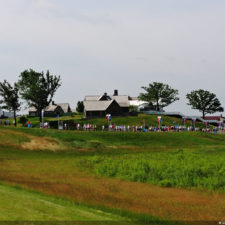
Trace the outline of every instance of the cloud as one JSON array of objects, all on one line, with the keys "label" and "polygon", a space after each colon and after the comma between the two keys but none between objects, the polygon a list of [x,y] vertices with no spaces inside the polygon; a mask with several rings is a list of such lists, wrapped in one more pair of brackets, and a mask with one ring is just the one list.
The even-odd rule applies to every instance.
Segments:
[{"label": "cloud", "polygon": [[116,87],[123,94],[138,95],[141,86],[146,86],[149,82],[156,81],[166,82],[175,88],[179,89],[182,97],[180,102],[170,108],[186,112],[188,108],[185,104],[185,93],[199,87],[216,92],[225,106],[225,100],[223,90],[225,67],[223,60],[225,56],[225,47],[223,43],[225,38],[225,3],[219,0],[211,1],[206,0],[202,1],[187,0],[183,1],[174,0],[162,1],[140,0],[90,1],[64,0],[10,0],[6,1],[0,0],[0,46],[1,50],[0,59],[0,80],[5,76],[12,81],[17,79],[17,75],[23,70],[32,67],[37,70],[45,70],[50,69],[53,73],[62,75],[63,84],[56,97],[60,102],[65,100],[74,102],[83,98],[85,94],[97,94],[108,90],[112,92]]}]

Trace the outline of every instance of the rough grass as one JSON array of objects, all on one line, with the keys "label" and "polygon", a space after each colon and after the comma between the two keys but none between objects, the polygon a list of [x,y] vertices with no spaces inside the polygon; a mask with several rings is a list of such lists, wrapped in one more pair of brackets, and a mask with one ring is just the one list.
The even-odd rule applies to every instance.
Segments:
[{"label": "rough grass", "polygon": [[166,187],[193,188],[213,190],[223,192],[225,192],[225,148],[221,149],[206,151],[199,151],[183,150],[164,152],[159,152],[135,154],[129,154],[117,156],[97,156],[86,158],[81,160],[81,166],[88,168],[92,171],[101,176],[112,177],[116,177],[120,179],[139,182],[151,183]]}]

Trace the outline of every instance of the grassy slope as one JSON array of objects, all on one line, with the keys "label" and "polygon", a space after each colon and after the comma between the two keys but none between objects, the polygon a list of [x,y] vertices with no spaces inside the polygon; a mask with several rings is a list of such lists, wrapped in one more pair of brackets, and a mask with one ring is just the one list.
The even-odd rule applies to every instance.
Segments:
[{"label": "grassy slope", "polygon": [[[217,219],[221,218],[225,209],[224,207],[225,197],[223,194],[211,194],[175,189],[162,189],[157,186],[153,186],[141,183],[135,183],[106,178],[94,177],[93,171],[104,176],[113,176],[107,173],[112,170],[110,166],[101,174],[97,172],[101,169],[100,164],[104,167],[111,164],[120,169],[120,171],[127,171],[119,164],[123,164],[132,175],[135,170],[140,178],[141,172],[145,171],[145,167],[133,167],[134,164],[143,165],[150,161],[157,174],[160,171],[166,170],[167,167],[159,167],[169,161],[172,169],[175,165],[175,171],[169,170],[170,174],[182,177],[182,173],[174,173],[180,171],[184,165],[191,168],[197,165],[200,169],[204,166],[214,172],[211,174],[206,171],[210,176],[217,177],[218,168],[223,177],[223,171],[220,167],[225,158],[224,154],[225,136],[199,133],[174,133],[168,134],[164,133],[160,134],[151,133],[147,134],[143,133],[123,133],[85,132],[46,130],[34,129],[1,129],[0,155],[1,166],[0,173],[0,180],[9,183],[15,184],[45,192],[45,193],[72,199],[76,202],[81,202],[93,205],[101,205],[112,208],[120,208],[134,212],[144,213],[163,218],[180,219]],[[55,152],[45,151],[42,152],[34,151],[19,150],[21,143],[33,138],[31,136],[27,137],[27,134],[45,138],[49,137],[53,138],[66,146],[71,151],[59,151]],[[13,134],[17,144],[4,143],[8,136],[12,138]],[[120,173],[115,173],[115,177],[121,178]],[[196,175],[201,177],[201,169]],[[79,171],[86,169],[87,173]],[[202,162],[201,157],[206,157]],[[161,165],[160,158],[163,159]],[[154,183],[151,179],[149,183]],[[123,177],[126,180],[132,180]],[[192,170],[190,174],[194,174]]]},{"label": "grassy slope", "polygon": [[[163,186],[173,187],[194,188],[204,188],[212,190],[225,191],[225,166],[224,162],[225,154],[225,141],[224,136],[204,133],[119,133],[66,131],[31,129],[17,129],[25,134],[13,132],[16,141],[20,135],[26,142],[26,137],[27,133],[37,136],[55,138],[46,141],[45,149],[53,142],[58,139],[57,145],[64,146],[69,149],[84,155],[79,159],[77,165],[82,168],[87,169],[101,176],[116,177],[127,180],[133,181],[146,182]],[[39,148],[43,145],[44,139],[39,139],[34,142],[34,147]],[[12,130],[3,129],[1,133],[5,132],[11,136]],[[26,148],[32,147],[32,144],[25,144]],[[90,152],[83,154],[83,150]],[[48,149],[52,149],[51,145]]]},{"label": "grassy slope", "polygon": [[66,221],[71,220],[96,221],[101,221],[108,220],[106,221],[115,220],[128,220],[127,218],[116,215],[110,213],[106,213],[100,210],[94,209],[79,205],[73,203],[73,202],[48,196],[35,192],[27,191],[20,188],[12,187],[0,184],[0,220],[9,221],[7,220],[14,221],[22,220],[24,221],[33,220],[44,221],[55,220],[53,221],[62,220]]}]

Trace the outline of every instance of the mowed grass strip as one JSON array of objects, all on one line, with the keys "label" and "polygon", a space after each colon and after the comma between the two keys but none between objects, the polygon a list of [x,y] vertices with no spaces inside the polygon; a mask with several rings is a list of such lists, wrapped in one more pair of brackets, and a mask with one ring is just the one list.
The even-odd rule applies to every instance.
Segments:
[{"label": "mowed grass strip", "polygon": [[112,213],[102,211],[98,209],[94,209],[76,204],[70,201],[63,199],[56,198],[39,193],[26,190],[16,187],[11,187],[7,185],[0,184],[0,221],[39,221],[70,221],[74,220],[83,221],[129,221],[129,219]]}]

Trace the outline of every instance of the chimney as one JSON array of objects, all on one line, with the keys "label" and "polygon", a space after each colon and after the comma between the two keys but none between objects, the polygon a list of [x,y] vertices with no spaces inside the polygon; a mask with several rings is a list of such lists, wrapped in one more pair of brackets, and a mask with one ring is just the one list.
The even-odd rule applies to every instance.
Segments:
[{"label": "chimney", "polygon": [[114,96],[118,96],[118,90],[114,90]]},{"label": "chimney", "polygon": [[106,91],[104,94],[105,98],[107,95]]},{"label": "chimney", "polygon": [[55,105],[55,103],[56,102],[52,101],[52,105]]}]

